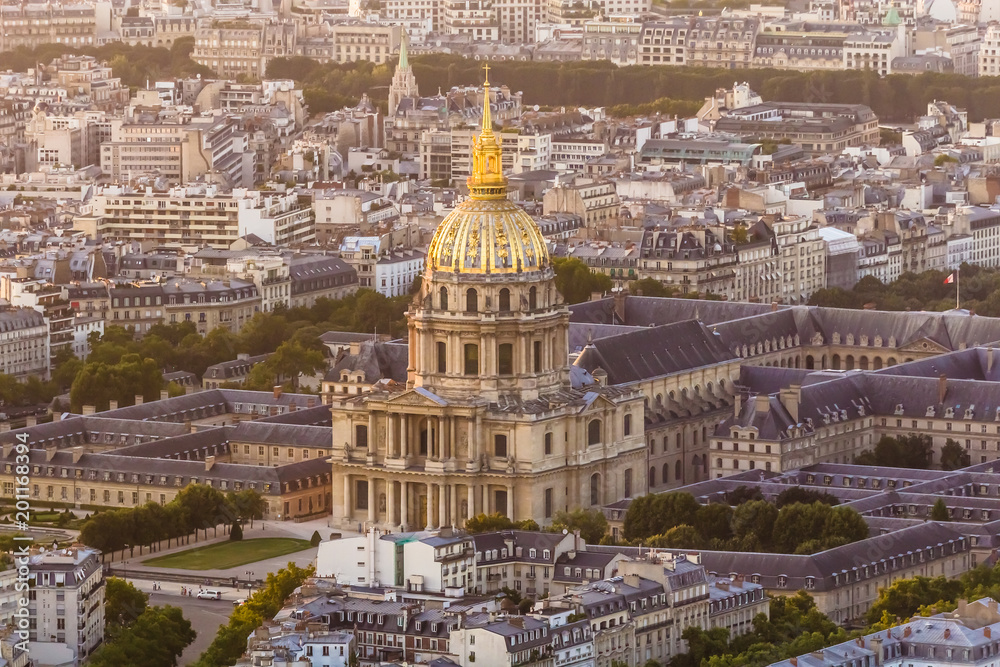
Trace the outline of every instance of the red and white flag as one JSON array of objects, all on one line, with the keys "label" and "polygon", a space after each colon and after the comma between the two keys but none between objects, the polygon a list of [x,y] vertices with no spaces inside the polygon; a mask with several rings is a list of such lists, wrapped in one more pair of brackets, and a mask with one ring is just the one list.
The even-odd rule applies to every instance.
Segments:
[{"label": "red and white flag", "polygon": [[955,273],[953,272],[944,280],[944,284],[953,284],[955,281]]}]

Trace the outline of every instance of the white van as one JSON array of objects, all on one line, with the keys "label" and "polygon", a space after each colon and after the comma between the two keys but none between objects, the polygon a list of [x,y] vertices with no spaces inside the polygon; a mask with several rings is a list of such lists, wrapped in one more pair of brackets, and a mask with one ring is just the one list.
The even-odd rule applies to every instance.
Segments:
[{"label": "white van", "polygon": [[214,589],[205,589],[199,591],[196,597],[200,599],[221,600],[222,598],[222,591]]}]

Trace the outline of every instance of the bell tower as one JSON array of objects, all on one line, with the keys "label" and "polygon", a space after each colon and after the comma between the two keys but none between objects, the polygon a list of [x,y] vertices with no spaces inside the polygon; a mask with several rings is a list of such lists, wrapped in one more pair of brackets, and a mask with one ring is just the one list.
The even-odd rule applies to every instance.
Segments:
[{"label": "bell tower", "polygon": [[411,67],[408,61],[408,52],[407,48],[408,38],[404,31],[401,39],[399,60],[389,88],[388,105],[389,118],[394,116],[401,100],[407,97],[419,97],[417,84]]}]

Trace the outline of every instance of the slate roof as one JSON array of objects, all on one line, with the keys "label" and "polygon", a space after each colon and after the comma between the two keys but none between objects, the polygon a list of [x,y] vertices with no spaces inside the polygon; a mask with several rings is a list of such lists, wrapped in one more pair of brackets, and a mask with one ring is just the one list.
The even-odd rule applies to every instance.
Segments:
[{"label": "slate roof", "polygon": [[343,371],[355,372],[360,371],[364,372],[364,383],[374,383],[382,379],[389,379],[404,383],[407,378],[408,356],[408,346],[404,344],[378,342],[370,339],[361,341],[356,354],[345,350],[338,355],[332,367],[324,376],[324,380],[331,382],[339,382]]}]

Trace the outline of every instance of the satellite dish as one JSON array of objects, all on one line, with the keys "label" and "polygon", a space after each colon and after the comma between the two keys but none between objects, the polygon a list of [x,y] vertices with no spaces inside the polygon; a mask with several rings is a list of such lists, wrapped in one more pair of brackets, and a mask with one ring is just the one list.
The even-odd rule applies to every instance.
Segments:
[{"label": "satellite dish", "polygon": [[540,106],[536,104],[536,105],[533,106],[533,110],[537,112],[540,110]]}]

